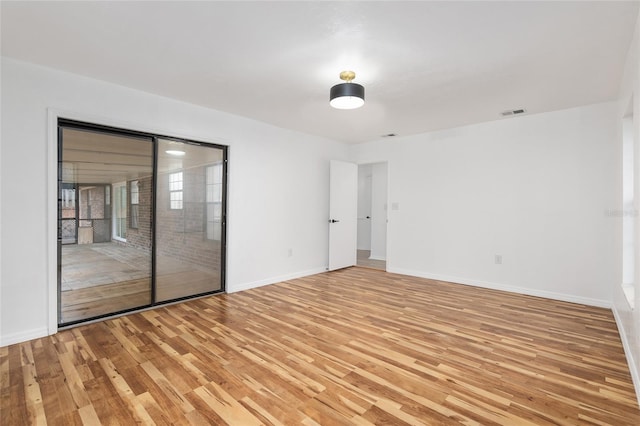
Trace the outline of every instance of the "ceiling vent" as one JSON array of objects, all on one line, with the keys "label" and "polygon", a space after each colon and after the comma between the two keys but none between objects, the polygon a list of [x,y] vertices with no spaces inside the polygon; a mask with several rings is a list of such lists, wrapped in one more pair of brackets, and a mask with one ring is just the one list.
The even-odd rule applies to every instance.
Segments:
[{"label": "ceiling vent", "polygon": [[526,110],[522,108],[518,109],[512,110],[509,110],[501,112],[501,116],[505,117],[510,116],[522,114],[526,112]]}]

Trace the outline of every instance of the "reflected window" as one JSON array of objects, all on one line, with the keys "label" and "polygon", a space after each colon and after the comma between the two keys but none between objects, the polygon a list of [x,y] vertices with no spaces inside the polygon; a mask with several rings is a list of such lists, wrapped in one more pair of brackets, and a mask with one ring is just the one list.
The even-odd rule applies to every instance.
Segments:
[{"label": "reflected window", "polygon": [[138,226],[139,218],[139,181],[135,180],[136,181],[131,181],[130,186],[131,210],[130,215],[131,213],[131,228],[138,229],[139,225]]},{"label": "reflected window", "polygon": [[183,209],[183,172],[178,172],[169,174],[169,181],[170,203],[170,209]]},{"label": "reflected window", "polygon": [[221,237],[221,226],[220,226],[222,214],[222,185],[223,167],[222,163],[218,163],[206,168],[206,200],[207,204],[206,208],[207,212],[206,217],[206,235],[207,239],[220,241]]},{"label": "reflected window", "polygon": [[70,209],[71,208],[75,209],[75,189],[62,189],[62,208]]}]

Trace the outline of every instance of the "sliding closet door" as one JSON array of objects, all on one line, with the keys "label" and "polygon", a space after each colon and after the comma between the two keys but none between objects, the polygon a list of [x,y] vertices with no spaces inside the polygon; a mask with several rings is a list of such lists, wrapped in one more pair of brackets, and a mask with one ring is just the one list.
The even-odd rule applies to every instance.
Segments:
[{"label": "sliding closet door", "polygon": [[59,230],[58,234],[59,254],[59,324],[65,325],[150,305],[152,282],[152,208],[154,141],[152,137],[140,137],[61,125],[59,137]]},{"label": "sliding closet door", "polygon": [[155,302],[161,302],[221,290],[223,281],[223,266],[224,158],[224,150],[214,146],[195,144],[172,140],[158,139],[158,153],[156,205],[156,281]]}]

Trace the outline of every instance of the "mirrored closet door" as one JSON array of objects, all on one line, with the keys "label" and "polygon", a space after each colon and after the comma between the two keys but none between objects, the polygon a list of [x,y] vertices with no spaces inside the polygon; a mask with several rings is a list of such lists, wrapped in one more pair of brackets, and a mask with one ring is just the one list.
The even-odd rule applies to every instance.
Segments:
[{"label": "mirrored closet door", "polygon": [[159,139],[158,152],[158,186],[156,208],[156,301],[164,301],[186,297],[222,289],[222,216],[224,151],[218,148],[163,139]]},{"label": "mirrored closet door", "polygon": [[224,287],[224,268],[226,147],[150,135],[62,120],[59,125],[58,282],[58,323],[63,326],[181,299],[222,291]]},{"label": "mirrored closet door", "polygon": [[[59,184],[60,189],[59,218],[59,323],[64,324],[149,305],[151,301],[152,277],[152,236],[151,211],[152,205],[154,144],[152,138],[142,138],[73,128],[61,127],[60,132],[60,151]],[[133,202],[132,182],[138,182],[137,203],[134,220],[132,207]]]}]

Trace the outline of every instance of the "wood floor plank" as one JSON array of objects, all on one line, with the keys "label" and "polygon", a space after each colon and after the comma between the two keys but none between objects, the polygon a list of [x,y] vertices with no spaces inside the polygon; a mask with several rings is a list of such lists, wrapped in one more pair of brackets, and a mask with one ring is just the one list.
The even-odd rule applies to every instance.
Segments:
[{"label": "wood floor plank", "polygon": [[374,424],[413,425],[558,425],[589,424],[619,426],[640,424],[640,411],[612,311],[571,303],[404,276],[363,268],[349,268],[232,294],[212,296],[70,329],[49,337],[0,348],[0,411],[2,425],[71,424],[246,425],[370,425]]},{"label": "wood floor plank", "polygon": [[[26,364],[22,369],[25,393],[25,404],[27,411],[27,417],[29,420],[30,424],[41,425],[47,425],[42,395],[34,364]],[[55,394],[50,398],[51,399],[55,398]]]},{"label": "wood floor plank", "polygon": [[199,397],[221,417],[229,425],[240,424],[248,426],[259,425],[261,424],[258,418],[253,415],[245,407],[232,397],[220,386],[213,381],[207,385],[198,387],[193,392]]},{"label": "wood floor plank", "polygon": [[93,406],[94,405],[88,405],[83,407],[79,408],[78,412],[83,424],[88,425],[97,425],[101,423]]}]

